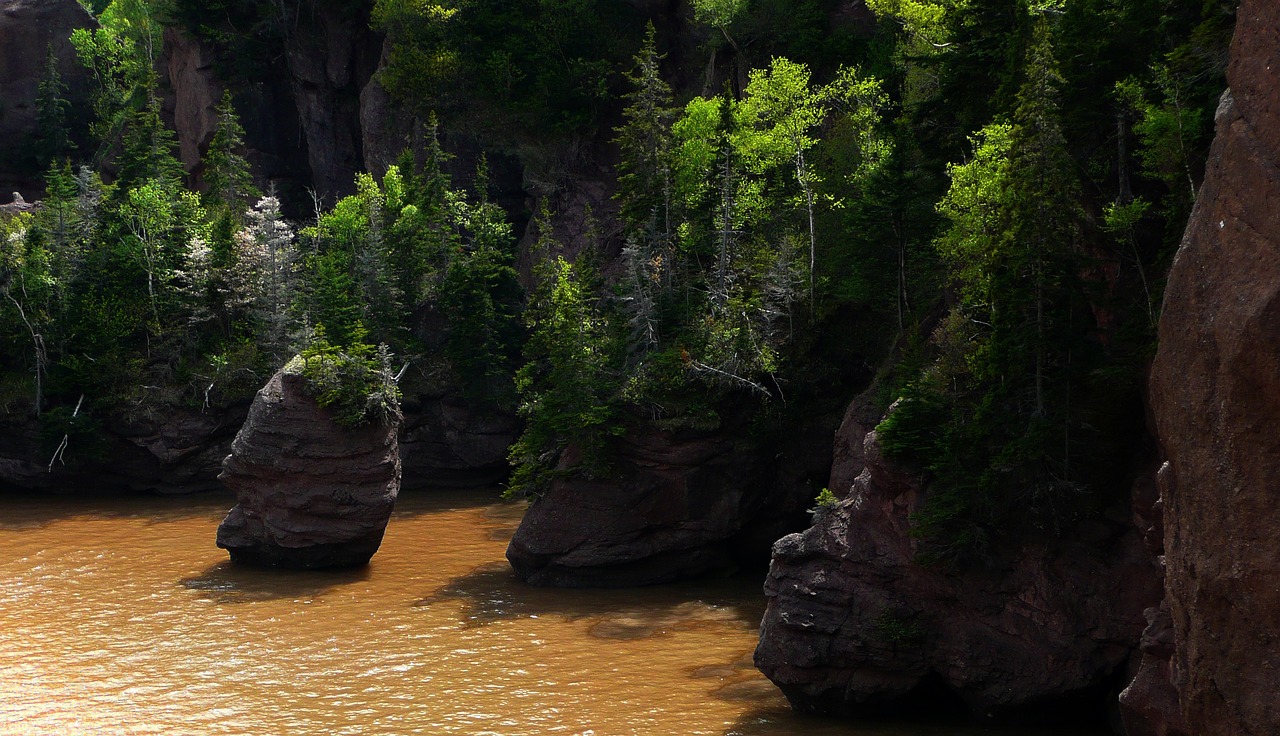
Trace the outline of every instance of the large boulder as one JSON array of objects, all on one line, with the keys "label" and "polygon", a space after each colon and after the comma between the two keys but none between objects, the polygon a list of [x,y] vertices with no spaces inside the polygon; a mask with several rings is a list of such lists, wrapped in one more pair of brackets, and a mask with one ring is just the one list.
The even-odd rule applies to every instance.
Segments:
[{"label": "large boulder", "polygon": [[288,367],[278,373],[259,391],[224,463],[220,479],[236,494],[238,502],[218,528],[216,545],[229,551],[232,561],[259,566],[298,568],[352,567],[366,564],[379,547],[399,490],[401,469],[397,436],[400,422],[373,422],[354,429],[339,426],[328,409],[318,406],[303,376]]},{"label": "large boulder", "polygon": [[1239,10],[1228,75],[1229,88],[1217,112],[1217,131],[1197,203],[1168,281],[1150,387],[1152,410],[1162,450],[1170,465],[1164,514],[1169,609],[1175,646],[1171,674],[1190,733],[1222,736],[1274,734],[1280,721],[1280,476],[1280,176],[1275,165],[1280,158],[1280,6],[1271,0],[1244,0]]},{"label": "large boulder", "polygon": [[754,661],[800,711],[856,716],[903,709],[927,700],[932,708],[949,702],[981,717],[1020,717],[1053,713],[1052,705],[1102,704],[1114,678],[1127,663],[1144,627],[1142,611],[1160,598],[1155,574],[1135,528],[1123,518],[1082,524],[1056,543],[1032,544],[999,553],[988,565],[958,570],[917,564],[918,541],[912,537],[910,518],[924,503],[921,473],[885,460],[875,432],[852,420],[844,430],[865,435],[861,472],[844,500],[817,513],[810,529],[778,540],[765,587],[768,602]]}]

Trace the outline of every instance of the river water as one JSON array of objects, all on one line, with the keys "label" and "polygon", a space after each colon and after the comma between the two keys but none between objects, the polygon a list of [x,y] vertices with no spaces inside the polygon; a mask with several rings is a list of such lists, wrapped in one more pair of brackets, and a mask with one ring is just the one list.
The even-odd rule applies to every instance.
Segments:
[{"label": "river water", "polygon": [[228,497],[97,499],[0,499],[0,734],[250,734],[258,736],[313,734],[621,735],[864,736],[976,736],[984,731],[938,724],[850,724],[797,716],[750,662],[763,605],[758,578],[720,580],[623,591],[533,589],[514,580],[502,556],[522,507],[495,501],[495,492],[403,496],[379,552],[364,570],[335,573],[284,573],[233,568],[213,542],[217,525],[232,501]]}]

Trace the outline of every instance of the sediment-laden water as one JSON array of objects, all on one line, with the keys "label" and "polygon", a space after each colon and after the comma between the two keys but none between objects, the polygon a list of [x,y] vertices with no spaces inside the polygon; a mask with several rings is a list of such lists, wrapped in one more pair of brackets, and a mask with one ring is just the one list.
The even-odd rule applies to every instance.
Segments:
[{"label": "sediment-laden water", "polygon": [[979,731],[943,725],[873,724],[862,726],[796,716],[750,661],[763,606],[758,579],[728,579],[624,591],[555,590],[526,587],[512,577],[502,555],[522,507],[496,502],[496,492],[402,497],[381,549],[366,569],[337,573],[266,572],[234,568],[214,545],[215,528],[232,501],[226,497],[87,500],[0,498],[0,734],[443,734],[720,735],[973,736]]}]

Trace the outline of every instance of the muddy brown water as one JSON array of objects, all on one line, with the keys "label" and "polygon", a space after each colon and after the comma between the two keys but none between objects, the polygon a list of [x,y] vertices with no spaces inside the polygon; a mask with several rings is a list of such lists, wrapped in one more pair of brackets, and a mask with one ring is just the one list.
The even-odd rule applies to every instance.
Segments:
[{"label": "muddy brown water", "polygon": [[622,591],[557,590],[528,587],[513,579],[502,555],[523,508],[496,501],[496,492],[415,495],[402,498],[381,549],[365,569],[336,573],[282,573],[232,567],[213,542],[217,525],[230,504],[229,497],[72,500],[0,497],[0,734],[287,734],[648,735],[835,736],[975,736],[989,732],[958,726],[882,722],[859,725],[794,715],[775,688],[750,663],[763,606],[759,579],[737,578]]}]

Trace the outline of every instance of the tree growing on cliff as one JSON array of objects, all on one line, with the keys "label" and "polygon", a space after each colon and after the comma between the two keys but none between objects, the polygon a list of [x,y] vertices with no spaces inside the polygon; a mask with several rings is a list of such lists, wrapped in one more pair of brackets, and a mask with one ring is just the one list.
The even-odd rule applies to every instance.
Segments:
[{"label": "tree growing on cliff", "polygon": [[298,256],[293,229],[283,218],[278,198],[270,195],[261,199],[245,215],[247,226],[237,233],[233,273],[233,300],[248,304],[250,317],[256,325],[254,332],[260,347],[278,363],[291,352],[298,337],[298,324],[293,310],[297,292],[297,276]]},{"label": "tree growing on cliff", "polygon": [[204,199],[207,206],[213,209],[224,209],[238,217],[251,200],[259,194],[254,186],[250,165],[244,155],[244,131],[236,114],[230,90],[225,90],[216,110],[217,125],[203,160],[206,190]]},{"label": "tree growing on cliff", "polygon": [[[516,386],[520,395],[520,415],[526,419],[525,429],[508,454],[514,468],[507,494],[528,495],[540,493],[552,479],[563,472],[578,472],[590,475],[602,472],[607,465],[608,440],[620,431],[617,424],[618,398],[615,347],[609,323],[599,309],[594,295],[584,288],[574,265],[560,256],[549,259],[555,245],[545,228],[537,250],[544,258],[536,268],[534,290],[530,295],[524,318],[530,334],[525,345],[525,363],[516,374]],[[570,460],[564,455],[571,447],[574,452]]]},{"label": "tree growing on cliff", "polygon": [[70,136],[67,115],[70,104],[65,97],[67,90],[58,68],[59,61],[51,42],[48,47],[44,72],[37,89],[36,108],[36,122],[39,133],[37,156],[40,167],[48,167],[67,156],[74,148]]}]

